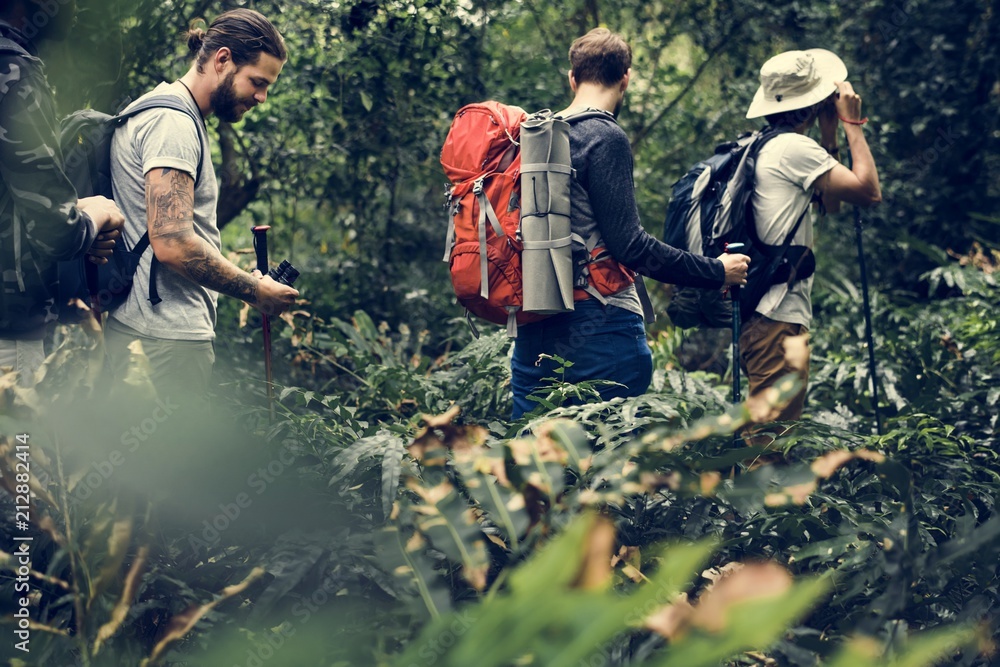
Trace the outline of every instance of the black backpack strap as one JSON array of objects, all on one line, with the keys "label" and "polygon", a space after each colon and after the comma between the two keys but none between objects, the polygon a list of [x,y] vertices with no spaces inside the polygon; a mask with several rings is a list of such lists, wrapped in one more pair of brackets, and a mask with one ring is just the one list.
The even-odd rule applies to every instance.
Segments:
[{"label": "black backpack strap", "polygon": [[654,308],[645,286],[642,274],[635,273],[634,283],[643,312],[643,320],[647,323],[652,323],[656,321],[656,316]]},{"label": "black backpack strap", "polygon": [[33,58],[30,53],[15,41],[6,37],[0,36],[0,54],[9,53],[15,54],[19,56]]},{"label": "black backpack strap", "polygon": [[617,125],[617,121],[612,113],[600,109],[588,107],[580,111],[565,116],[555,115],[554,117],[562,120],[571,124],[584,120],[592,118],[601,118]]},{"label": "black backpack strap", "polygon": [[[195,125],[201,145],[202,151],[205,141],[205,131],[202,117],[196,117],[185,103],[174,95],[162,94],[148,97],[141,100],[130,108],[113,117],[119,128],[122,124],[129,119],[142,112],[153,109],[169,109],[181,112],[191,118]],[[196,186],[200,179],[203,157],[198,162],[195,179]]]},{"label": "black backpack strap", "polygon": [[[748,198],[747,207],[747,214],[750,219],[751,224],[747,225],[747,231],[751,238],[751,242],[769,254],[774,254],[772,249],[777,248],[782,255],[786,252],[809,210],[812,201],[810,201],[780,246],[775,246],[764,243],[758,235],[755,216],[753,216],[752,205]],[[772,139],[780,135],[794,131],[793,128],[785,126],[767,126],[761,130],[760,135],[749,150],[753,150],[751,156],[755,160],[763,146]],[[756,179],[754,175],[754,186],[756,186]]]},{"label": "black backpack strap", "polygon": [[[175,96],[163,94],[151,96],[141,100],[129,109],[116,115],[114,120],[119,128],[127,120],[144,111],[162,108],[174,110],[184,113],[194,121],[202,151],[205,143],[205,132],[202,119],[194,115],[186,104]],[[158,268],[160,263],[154,254],[150,266],[148,293],[148,299],[153,306],[158,305],[162,300],[158,294],[157,283]],[[148,230],[131,251],[140,258],[150,244]],[[200,180],[204,153],[198,161],[195,179],[195,187]]]}]

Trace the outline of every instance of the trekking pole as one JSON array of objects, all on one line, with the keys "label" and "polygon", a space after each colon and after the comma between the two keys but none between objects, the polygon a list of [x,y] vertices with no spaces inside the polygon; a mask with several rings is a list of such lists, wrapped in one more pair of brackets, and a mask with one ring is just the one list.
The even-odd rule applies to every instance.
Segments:
[{"label": "trekking pole", "polygon": [[[262,329],[264,345],[265,364],[266,386],[269,414],[270,421],[274,421],[273,388],[272,363],[272,350],[270,320],[268,315],[262,313]],[[253,242],[256,258],[256,268],[263,275],[267,275],[269,269],[268,260],[267,233],[271,226],[265,225],[250,227],[253,234]]]},{"label": "trekking pole", "polygon": [[91,301],[91,312],[99,328],[103,328],[103,320],[98,286],[99,282],[98,271],[98,266],[88,260],[84,265],[85,277]]},{"label": "trekking pole", "polygon": [[[732,355],[733,359],[732,366],[732,382],[733,404],[738,406],[741,401],[740,347],[739,341],[741,330],[740,293],[740,285],[731,285],[730,289],[732,304]],[[744,243],[727,243],[725,247],[725,253],[739,252],[744,247]],[[737,430],[733,437],[734,446],[738,446],[742,442],[742,438]]]},{"label": "trekking pole", "polygon": [[[877,370],[873,336],[872,315],[869,297],[869,291],[865,258],[863,247],[862,230],[862,222],[860,206],[854,205],[854,216],[855,228],[863,295],[863,304],[868,351],[872,396],[874,407],[877,434],[882,435],[882,424],[880,415],[877,379]],[[849,151],[848,155],[849,165],[853,170],[853,160]]]}]

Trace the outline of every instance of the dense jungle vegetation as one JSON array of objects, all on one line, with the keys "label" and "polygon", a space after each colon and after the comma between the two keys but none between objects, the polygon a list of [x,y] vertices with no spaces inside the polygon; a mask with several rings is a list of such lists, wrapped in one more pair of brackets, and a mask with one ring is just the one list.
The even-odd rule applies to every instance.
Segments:
[{"label": "dense jungle vegetation", "polygon": [[[275,323],[276,416],[267,414],[259,317],[222,298],[217,339],[219,391],[203,415],[174,414],[170,397],[155,397],[136,354],[133,393],[108,397],[95,370],[101,351],[92,331],[61,329],[38,390],[26,393],[0,377],[1,485],[12,491],[16,432],[32,436],[34,536],[31,653],[13,651],[15,544],[5,537],[0,556],[1,655],[13,665],[439,666],[976,665],[997,664],[1000,598],[1000,436],[1000,149],[1000,1],[862,0],[855,2],[780,0],[509,0],[77,0],[83,10],[75,38],[46,55],[63,112],[89,105],[106,111],[187,70],[182,33],[192,19],[246,4],[270,17],[287,39],[291,57],[266,104],[235,125],[210,123],[220,181],[224,252],[249,269],[251,224],[271,224],[271,258],[286,258],[302,270],[300,305]],[[532,110],[567,104],[567,51],[571,40],[599,24],[623,33],[634,46],[633,79],[620,122],[632,140],[639,205],[646,229],[659,235],[672,183],[715,145],[755,126],[743,118],[765,59],[789,48],[827,47],[842,56],[871,120],[867,128],[885,199],[863,217],[884,432],[875,433],[854,222],[848,207],[818,224],[809,400],[803,422],[772,429],[788,463],[759,465],[762,450],[732,444],[751,407],[729,405],[728,334],[676,330],[664,314],[670,288],[648,282],[660,317],[649,329],[656,371],[649,394],[625,401],[570,403],[595,389],[554,379],[535,414],[510,422],[508,338],[487,325],[475,340],[454,300],[441,256],[446,226],[439,151],[454,112],[465,103],[494,98]],[[12,533],[13,511],[5,499],[0,531]]]}]

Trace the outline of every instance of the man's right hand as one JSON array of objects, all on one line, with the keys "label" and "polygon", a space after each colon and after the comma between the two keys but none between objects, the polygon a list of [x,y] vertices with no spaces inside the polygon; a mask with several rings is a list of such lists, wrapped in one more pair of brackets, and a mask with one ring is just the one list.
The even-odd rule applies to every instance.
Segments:
[{"label": "man's right hand", "polygon": [[[256,308],[266,315],[277,315],[288,309],[299,295],[298,291],[291,287],[275,281],[266,275],[258,279],[256,295]],[[256,277],[261,275],[257,270],[252,273]]]},{"label": "man's right hand", "polygon": [[862,100],[860,95],[856,93],[851,84],[846,82],[834,82],[838,89],[835,100],[835,107],[838,114],[842,119],[846,119],[850,121],[859,121],[861,117]]},{"label": "man's right hand", "polygon": [[125,221],[123,214],[115,202],[100,195],[78,199],[77,207],[88,215],[95,223],[100,233],[113,231],[121,228]]},{"label": "man's right hand", "polygon": [[734,254],[724,253],[717,258],[723,263],[725,270],[725,278],[724,287],[739,285],[745,285],[747,281],[747,273],[750,261],[750,257],[743,254]]}]

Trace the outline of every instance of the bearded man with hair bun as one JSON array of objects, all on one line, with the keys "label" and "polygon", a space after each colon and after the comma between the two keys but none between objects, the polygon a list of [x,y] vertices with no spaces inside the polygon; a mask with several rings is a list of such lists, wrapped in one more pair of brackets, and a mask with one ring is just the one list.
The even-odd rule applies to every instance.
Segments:
[{"label": "bearded man with hair bun", "polygon": [[[275,83],[288,56],[284,41],[273,25],[261,13],[243,8],[222,13],[205,30],[193,23],[187,37],[192,63],[187,73],[174,83],[162,83],[136,103],[151,95],[172,95],[183,101],[190,113],[168,108],[147,109],[130,118],[114,135],[111,161],[114,196],[128,219],[122,234],[132,248],[147,231],[153,253],[144,253],[127,300],[110,314],[105,340],[109,359],[115,377],[123,380],[129,367],[131,342],[139,340],[150,363],[153,383],[162,396],[203,397],[209,388],[213,367],[217,293],[243,300],[267,315],[277,315],[292,305],[299,292],[258,273],[247,273],[223,257],[216,215],[219,192],[204,119],[213,114],[224,122],[237,122],[251,109],[266,101],[269,87]],[[151,280],[161,300],[155,304],[147,299]],[[155,271],[156,263],[167,270]]]}]

